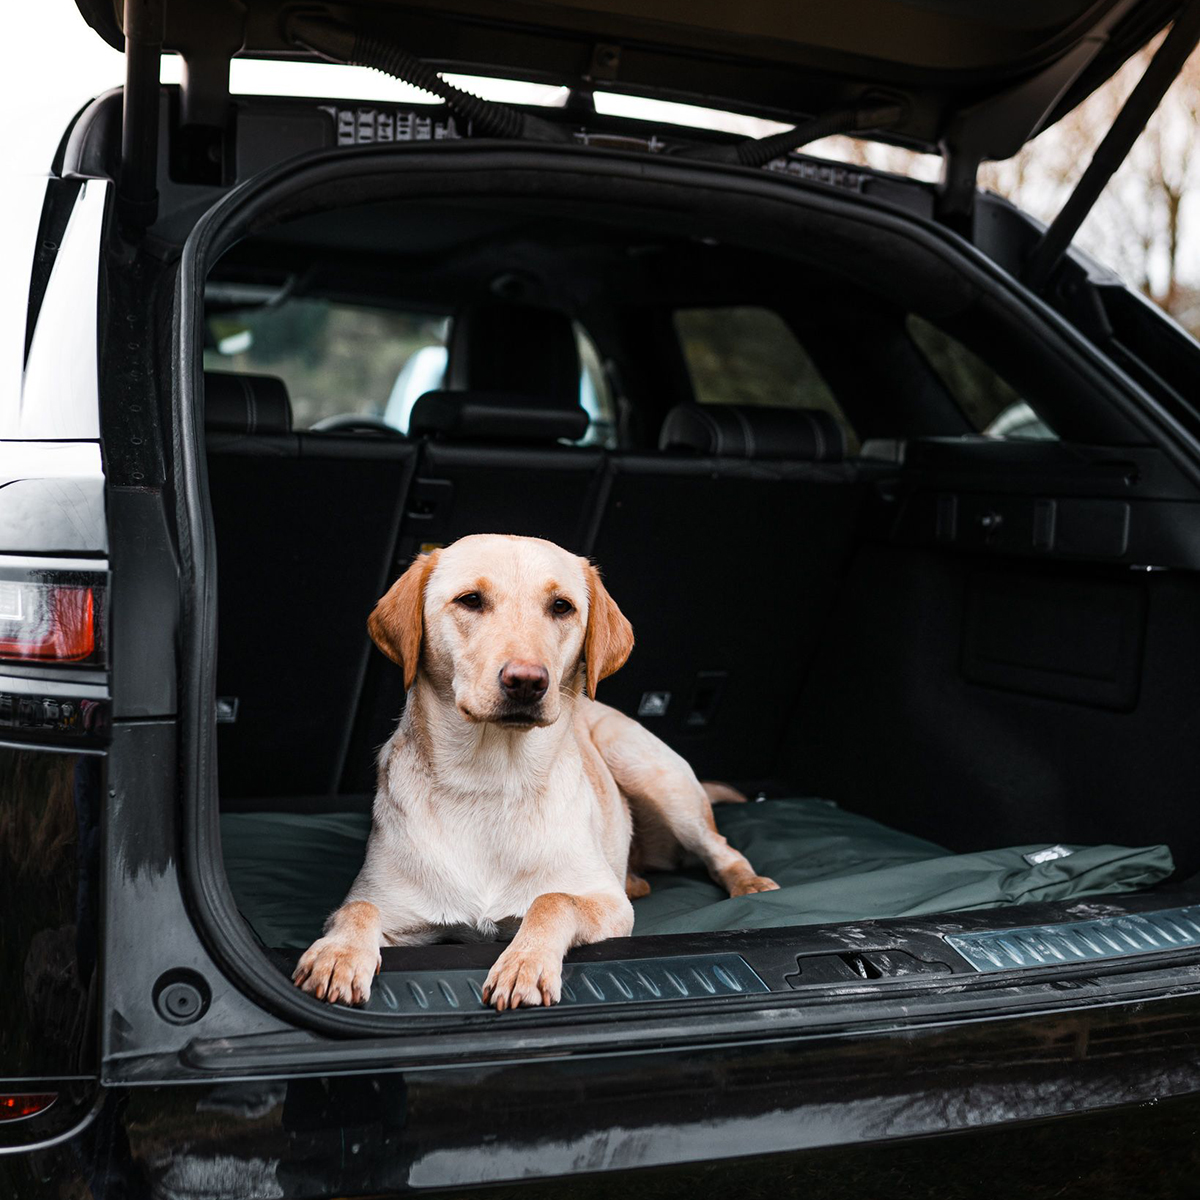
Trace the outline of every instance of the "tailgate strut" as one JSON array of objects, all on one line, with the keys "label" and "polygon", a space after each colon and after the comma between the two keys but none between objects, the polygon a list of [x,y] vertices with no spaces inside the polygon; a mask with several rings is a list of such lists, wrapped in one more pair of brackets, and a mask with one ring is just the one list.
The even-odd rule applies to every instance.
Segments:
[{"label": "tailgate strut", "polygon": [[119,210],[123,220],[135,226],[145,227],[155,222],[158,206],[157,171],[160,97],[159,78],[165,18],[164,0],[125,0],[123,26],[125,36],[126,82],[123,94],[122,142],[118,189]]},{"label": "tailgate strut", "polygon": [[1074,236],[1112,176],[1127,156],[1135,142],[1200,39],[1200,1],[1188,0],[1179,13],[1169,32],[1101,143],[1068,200],[1030,252],[1023,273],[1023,281],[1034,292],[1042,291],[1067,251]]}]

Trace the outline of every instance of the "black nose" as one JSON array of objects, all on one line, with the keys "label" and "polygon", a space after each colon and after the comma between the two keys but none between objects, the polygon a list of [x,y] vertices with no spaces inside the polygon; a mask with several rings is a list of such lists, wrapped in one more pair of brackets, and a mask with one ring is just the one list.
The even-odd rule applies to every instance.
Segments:
[{"label": "black nose", "polygon": [[514,660],[505,664],[501,669],[499,676],[500,685],[506,696],[515,701],[529,703],[539,700],[546,692],[549,682],[549,675],[546,667],[533,663]]}]

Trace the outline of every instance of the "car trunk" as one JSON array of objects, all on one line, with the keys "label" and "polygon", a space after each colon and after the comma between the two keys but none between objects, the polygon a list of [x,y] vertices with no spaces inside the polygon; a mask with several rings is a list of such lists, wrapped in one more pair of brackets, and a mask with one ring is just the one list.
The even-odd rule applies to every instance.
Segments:
[{"label": "car trunk", "polygon": [[[989,949],[953,941],[1036,925],[997,960],[1006,971],[1163,950],[1200,934],[1129,914],[1186,908],[1200,847],[1190,815],[1200,764],[1188,754],[1199,708],[1195,483],[1138,414],[1122,381],[1059,319],[1031,303],[976,253],[927,224],[872,201],[665,163],[633,173],[620,155],[451,147],[395,150],[282,171],[220,219],[253,221],[256,235],[206,260],[204,236],[223,249],[234,236],[204,232],[189,270],[211,271],[210,301],[251,283],[261,290],[452,314],[483,294],[565,310],[594,336],[614,387],[620,432],[609,446],[545,440],[397,436],[378,429],[209,426],[206,469],[219,571],[214,707],[220,800],[198,818],[195,855],[223,859],[228,882],[209,874],[209,904],[261,983],[270,964],[285,974],[354,878],[367,837],[375,756],[404,703],[398,670],[368,645],[365,615],[417,550],[485,530],[547,537],[596,560],[639,640],[629,665],[602,685],[599,698],[642,719],[707,777],[741,786],[752,802],[717,809],[723,832],[784,885],[778,894],[727,900],[697,871],[651,877],[631,938],[576,950],[569,960],[570,1005],[730,997],[986,971]],[[668,410],[703,398],[672,313],[738,306],[778,312],[824,383],[808,402],[835,408],[852,435],[846,455],[761,457],[658,448]],[[498,944],[389,949],[369,1013],[382,1018],[462,1017]],[[1017,394],[1057,436],[1037,441],[988,437],[917,329],[930,327]],[[1047,950],[1091,921],[1124,923],[1126,943]],[[514,362],[539,349],[509,346]]]}]

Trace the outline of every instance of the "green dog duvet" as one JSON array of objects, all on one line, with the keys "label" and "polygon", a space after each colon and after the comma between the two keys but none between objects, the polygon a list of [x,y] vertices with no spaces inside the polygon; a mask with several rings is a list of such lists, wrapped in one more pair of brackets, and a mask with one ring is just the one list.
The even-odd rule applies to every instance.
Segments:
[{"label": "green dog duvet", "polygon": [[[846,811],[827,799],[797,798],[716,806],[719,831],[763,873],[778,882],[780,890],[730,898],[699,869],[647,874],[650,894],[634,902],[635,935],[695,933],[904,917],[1138,891],[1166,879],[1174,868],[1167,846],[1128,847],[1041,844],[959,854]],[[245,811],[221,816],[224,863],[239,910],[266,946],[302,951],[320,934],[326,917],[341,903],[363,860],[371,819],[366,813],[303,814]]]}]

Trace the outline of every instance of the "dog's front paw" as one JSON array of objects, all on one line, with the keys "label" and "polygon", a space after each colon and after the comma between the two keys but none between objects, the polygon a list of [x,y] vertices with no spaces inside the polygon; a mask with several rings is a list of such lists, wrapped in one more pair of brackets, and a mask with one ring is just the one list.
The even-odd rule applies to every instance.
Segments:
[{"label": "dog's front paw", "polygon": [[483,1001],[500,1011],[521,1006],[538,1006],[556,1004],[561,996],[562,957],[535,950],[522,950],[511,944],[499,957],[489,973],[482,990]]},{"label": "dog's front paw", "polygon": [[369,998],[373,976],[378,973],[382,959],[377,948],[360,946],[324,936],[315,942],[301,957],[293,973],[293,982],[303,990],[318,999],[354,1005],[365,1004]]},{"label": "dog's front paw", "polygon": [[768,877],[752,875],[739,880],[731,889],[729,894],[733,897],[775,890],[779,890],[779,885],[773,880]]}]

